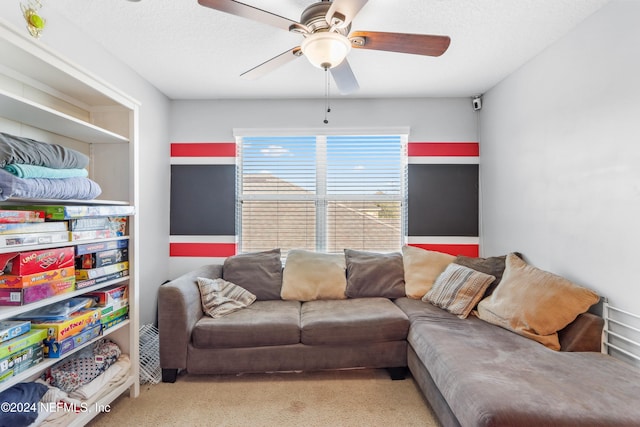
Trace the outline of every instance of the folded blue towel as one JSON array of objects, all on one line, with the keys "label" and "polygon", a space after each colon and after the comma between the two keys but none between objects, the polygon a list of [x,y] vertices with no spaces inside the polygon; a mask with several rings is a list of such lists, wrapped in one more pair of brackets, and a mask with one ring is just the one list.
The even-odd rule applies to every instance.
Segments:
[{"label": "folded blue towel", "polygon": [[60,178],[87,177],[89,172],[85,169],[56,169],[42,166],[14,163],[5,165],[4,169],[10,173],[21,178],[51,178],[55,179]]},{"label": "folded blue towel", "polygon": [[75,177],[55,179],[47,178],[34,178],[26,179],[20,178],[10,173],[3,168],[0,168],[0,201],[6,200],[10,198],[53,199],[67,200],[71,199],[88,200],[94,199],[100,195],[102,190],[97,183],[86,177]]}]

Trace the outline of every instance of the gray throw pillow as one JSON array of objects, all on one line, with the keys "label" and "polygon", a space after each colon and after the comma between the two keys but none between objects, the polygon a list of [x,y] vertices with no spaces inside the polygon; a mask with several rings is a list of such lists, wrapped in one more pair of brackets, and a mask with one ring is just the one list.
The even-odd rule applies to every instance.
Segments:
[{"label": "gray throw pillow", "polygon": [[350,298],[367,297],[376,297],[399,298],[405,296],[404,268],[402,254],[398,253],[377,253],[345,249],[347,276],[346,296]]},{"label": "gray throw pillow", "polygon": [[257,300],[279,300],[282,286],[282,266],[280,249],[274,249],[269,251],[241,254],[229,257],[225,261],[223,265],[223,279],[242,287],[256,296]]}]

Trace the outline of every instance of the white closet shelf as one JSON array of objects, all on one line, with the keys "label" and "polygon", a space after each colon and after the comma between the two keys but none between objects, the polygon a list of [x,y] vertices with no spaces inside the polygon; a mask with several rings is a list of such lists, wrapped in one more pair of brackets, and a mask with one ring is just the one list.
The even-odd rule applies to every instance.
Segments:
[{"label": "white closet shelf", "polygon": [[0,116],[38,128],[40,128],[63,136],[82,141],[87,141],[91,143],[129,143],[129,138],[104,129],[53,109],[7,92],[0,90]]}]

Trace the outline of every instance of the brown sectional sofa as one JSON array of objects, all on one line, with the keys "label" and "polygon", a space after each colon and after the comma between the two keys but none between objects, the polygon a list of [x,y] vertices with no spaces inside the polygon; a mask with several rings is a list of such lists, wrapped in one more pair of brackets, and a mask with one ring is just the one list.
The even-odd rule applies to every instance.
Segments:
[{"label": "brown sectional sofa", "polygon": [[197,277],[221,278],[222,266],[214,265],[199,268],[162,286],[159,295],[159,318],[161,362],[164,381],[173,381],[179,369],[196,374],[230,374],[256,372],[321,370],[359,367],[386,368],[406,368],[409,319],[389,298],[368,298],[308,301],[258,300],[246,308],[218,319],[208,318],[202,311],[199,291],[195,281]]},{"label": "brown sectional sofa", "polygon": [[563,336],[561,343],[569,350],[571,345],[586,348],[592,351],[553,351],[538,343],[474,317],[461,319],[429,304],[414,300],[404,299],[395,302],[410,316],[411,326],[409,334],[408,367],[443,425],[454,426],[640,426],[640,409],[637,404],[640,388],[640,373],[612,357],[599,353],[602,318],[589,313],[582,314]]},{"label": "brown sectional sofa", "polygon": [[203,313],[196,277],[224,277],[223,265],[203,266],[160,287],[159,298],[160,358],[164,382],[174,382],[179,369],[194,374],[232,374],[254,372],[320,370],[364,367],[375,368],[391,368],[392,378],[400,378],[407,367],[443,426],[640,426],[640,371],[599,352],[603,319],[591,313],[581,314],[558,334],[563,351],[554,351],[537,342],[473,316],[463,319],[431,304],[417,299],[374,297],[333,300],[291,301],[276,299],[259,299],[249,306],[218,319],[212,319]]}]

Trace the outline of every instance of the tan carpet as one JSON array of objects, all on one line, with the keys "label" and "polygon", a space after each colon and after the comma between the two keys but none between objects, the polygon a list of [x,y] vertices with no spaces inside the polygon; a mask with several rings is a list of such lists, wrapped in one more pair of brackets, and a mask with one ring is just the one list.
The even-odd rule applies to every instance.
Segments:
[{"label": "tan carpet", "polygon": [[392,381],[385,370],[367,370],[357,370],[299,373],[249,374],[237,376],[203,376],[189,375],[179,376],[175,384],[142,385],[138,399],[122,396],[112,403],[109,413],[100,414],[89,425],[93,427],[121,425],[132,426],[276,426],[280,427],[293,426],[428,426],[438,426],[425,400],[411,377],[401,381]]}]

